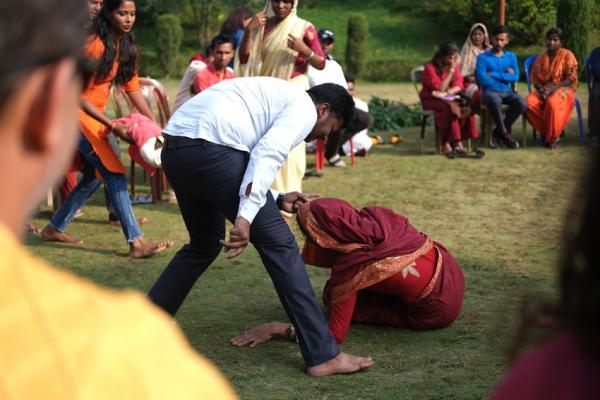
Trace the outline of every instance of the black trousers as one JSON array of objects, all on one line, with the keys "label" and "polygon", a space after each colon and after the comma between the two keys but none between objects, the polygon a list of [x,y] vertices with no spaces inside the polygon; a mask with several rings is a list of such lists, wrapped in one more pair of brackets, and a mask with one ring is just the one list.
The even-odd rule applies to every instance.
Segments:
[{"label": "black trousers", "polygon": [[[248,153],[198,139],[179,138],[166,136],[166,145],[162,153],[162,165],[166,175],[176,194],[181,213],[191,240],[179,250],[149,292],[150,299],[173,316],[197,280],[218,255],[222,248],[218,241],[225,238],[225,218],[233,222],[236,218],[239,204],[239,191],[249,158]],[[307,366],[318,365],[333,358],[339,353],[339,349],[328,327],[308,277],[294,237],[276,205],[272,195],[268,192],[266,204],[261,208],[251,225],[250,240],[258,252],[271,278],[281,302],[290,320],[296,326],[300,348]]]},{"label": "black trousers", "polygon": [[355,108],[352,119],[346,124],[345,128],[335,132],[331,133],[327,140],[325,151],[325,156],[327,160],[339,153],[341,144],[348,140],[357,133],[372,126],[373,122],[373,117],[368,112]]}]

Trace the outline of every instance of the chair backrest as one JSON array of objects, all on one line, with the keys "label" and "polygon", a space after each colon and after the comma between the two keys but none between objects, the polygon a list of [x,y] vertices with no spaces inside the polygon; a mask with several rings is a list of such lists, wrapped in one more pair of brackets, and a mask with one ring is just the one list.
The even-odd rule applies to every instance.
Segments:
[{"label": "chair backrest", "polygon": [[584,62],[586,74],[588,88],[588,92],[591,92],[593,78],[591,74],[591,55],[589,55],[589,56],[585,58]]},{"label": "chair backrest", "polygon": [[[139,78],[140,84],[140,91],[150,108],[157,118],[159,125],[164,129],[171,115],[167,94],[163,85],[156,80],[149,77]],[[112,90],[115,113],[117,118],[122,117],[137,111],[122,87],[118,86],[113,86]]]},{"label": "chair backrest", "polygon": [[531,70],[534,63],[538,56],[538,54],[533,54],[526,58],[524,62],[524,67],[526,79],[527,80],[528,90],[529,94],[531,91]]},{"label": "chair backrest", "polygon": [[423,65],[415,67],[411,70],[410,75],[411,80],[415,89],[417,93],[417,95],[419,95],[421,88],[422,74],[423,76],[424,67]]}]

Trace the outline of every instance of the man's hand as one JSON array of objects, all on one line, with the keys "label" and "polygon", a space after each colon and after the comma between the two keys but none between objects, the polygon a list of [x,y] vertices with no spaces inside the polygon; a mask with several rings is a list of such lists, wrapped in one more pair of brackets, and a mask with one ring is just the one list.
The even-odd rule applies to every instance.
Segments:
[{"label": "man's hand", "polygon": [[250,233],[250,223],[242,217],[238,217],[229,232],[229,241],[220,240],[220,243],[224,248],[225,253],[227,253],[227,259],[232,259],[240,255],[245,249],[248,246]]},{"label": "man's hand", "polygon": [[117,123],[112,127],[112,131],[115,135],[128,143],[133,143],[132,139],[131,138],[128,133],[128,129],[133,125],[129,124],[120,124]]},{"label": "man's hand", "polygon": [[291,213],[296,213],[300,206],[305,203],[310,201],[311,199],[319,197],[319,194],[315,193],[309,193],[291,192],[285,194],[284,199],[282,205],[282,210]]},{"label": "man's hand", "polygon": [[510,67],[508,68],[507,69],[507,73],[512,74],[514,73],[514,70]]}]

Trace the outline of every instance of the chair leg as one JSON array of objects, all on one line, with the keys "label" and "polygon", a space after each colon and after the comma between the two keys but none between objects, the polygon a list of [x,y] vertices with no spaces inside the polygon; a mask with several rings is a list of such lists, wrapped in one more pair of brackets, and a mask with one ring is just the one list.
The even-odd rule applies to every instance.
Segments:
[{"label": "chair leg", "polygon": [[581,107],[579,100],[579,99],[576,98],[575,103],[578,118],[579,136],[579,141],[580,143],[584,143],[586,134],[585,131],[582,114]]},{"label": "chair leg", "polygon": [[420,143],[420,153],[423,153],[425,150],[425,142],[424,144],[425,136],[425,130],[428,116],[427,115],[423,115],[422,117],[421,124]]}]

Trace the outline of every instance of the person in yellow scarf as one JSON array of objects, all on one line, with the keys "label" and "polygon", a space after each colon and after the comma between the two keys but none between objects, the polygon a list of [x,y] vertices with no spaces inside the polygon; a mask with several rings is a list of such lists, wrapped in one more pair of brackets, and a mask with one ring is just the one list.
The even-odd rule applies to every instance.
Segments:
[{"label": "person in yellow scarf", "polygon": [[[268,76],[290,81],[303,87],[309,89],[307,71],[309,65],[322,71],[326,61],[319,42],[316,30],[311,23],[297,16],[298,0],[268,0],[263,11],[256,14],[246,28],[246,32],[237,52],[235,70],[238,77]],[[291,152],[281,168],[272,187],[279,192],[302,191],[302,181],[306,168],[306,160],[305,143],[301,143]]]},{"label": "person in yellow scarf", "polygon": [[527,96],[527,108],[526,115],[527,119],[533,127],[544,135],[546,145],[552,149],[556,147],[561,135],[567,124],[575,103],[575,92],[578,85],[577,68],[577,61],[572,52],[561,47],[562,30],[558,28],[551,28],[546,35],[546,40],[547,51],[539,56],[534,63],[531,74],[531,82],[534,86],[536,91]]},{"label": "person in yellow scarf", "polygon": [[463,77],[466,89],[466,93],[469,97],[473,97],[478,88],[475,78],[475,69],[478,55],[483,52],[489,50],[491,47],[488,32],[486,26],[481,23],[475,23],[470,29],[466,40],[460,52],[460,71]]}]

